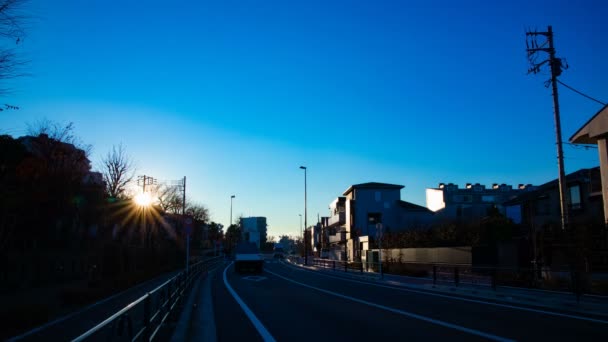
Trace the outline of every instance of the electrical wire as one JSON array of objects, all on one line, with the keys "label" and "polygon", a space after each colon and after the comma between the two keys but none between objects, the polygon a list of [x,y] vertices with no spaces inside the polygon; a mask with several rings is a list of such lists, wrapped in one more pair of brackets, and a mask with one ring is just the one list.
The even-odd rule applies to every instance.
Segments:
[{"label": "electrical wire", "polygon": [[564,143],[564,144],[568,145],[573,148],[578,149],[582,149],[587,150],[592,149],[596,149],[599,147],[592,145],[584,145],[580,144]]},{"label": "electrical wire", "polygon": [[581,92],[570,86],[564,83],[558,79],[557,82],[562,85],[571,90],[579,94],[580,95],[585,97],[600,104],[604,106],[607,104],[594,98]]}]

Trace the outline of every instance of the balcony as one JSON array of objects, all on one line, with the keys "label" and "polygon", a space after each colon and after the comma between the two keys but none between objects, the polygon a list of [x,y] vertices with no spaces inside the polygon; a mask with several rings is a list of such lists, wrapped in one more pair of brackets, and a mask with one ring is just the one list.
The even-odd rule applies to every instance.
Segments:
[{"label": "balcony", "polygon": [[340,231],[335,234],[336,235],[331,235],[329,236],[329,240],[330,244],[333,243],[341,243],[346,241],[348,233],[345,231]]},{"label": "balcony", "polygon": [[345,224],[345,212],[340,212],[336,215],[334,215],[330,217],[329,216],[328,225],[330,227],[338,225],[342,225]]}]

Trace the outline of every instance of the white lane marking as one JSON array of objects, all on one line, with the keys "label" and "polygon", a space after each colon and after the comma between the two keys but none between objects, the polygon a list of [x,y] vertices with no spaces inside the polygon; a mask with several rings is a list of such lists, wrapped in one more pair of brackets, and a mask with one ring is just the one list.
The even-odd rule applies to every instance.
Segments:
[{"label": "white lane marking", "polygon": [[232,261],[225,269],[223,273],[223,280],[226,287],[230,293],[237,302],[241,307],[256,329],[264,341],[271,342],[277,342],[255,315],[238,295],[229,284],[227,280],[226,273],[229,267],[234,263]]},{"label": "white lane marking", "polygon": [[435,293],[400,287],[378,284],[336,276],[324,274],[319,272],[301,268],[297,266],[289,266],[301,271],[306,271],[314,273],[321,276],[357,283],[369,285],[401,291],[445,298],[480,304],[526,311],[537,313],[580,320],[603,324],[608,324],[608,320],[597,319],[588,317],[562,313],[531,308],[485,301],[454,296]]},{"label": "white lane marking", "polygon": [[306,284],[297,281],[280,275],[266,269],[265,271],[271,274],[290,282],[334,296],[377,308],[387,311],[423,321],[434,324],[482,337],[496,341],[506,342],[509,341],[515,341],[510,339],[487,333],[477,330],[468,328],[454,324],[438,320],[428,317],[378,304],[360,299],[348,296]]}]

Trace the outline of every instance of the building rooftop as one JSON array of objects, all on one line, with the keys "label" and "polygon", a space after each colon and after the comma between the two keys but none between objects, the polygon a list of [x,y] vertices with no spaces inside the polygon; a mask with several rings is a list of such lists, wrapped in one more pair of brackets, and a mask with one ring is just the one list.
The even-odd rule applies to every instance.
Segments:
[{"label": "building rooftop", "polygon": [[[510,200],[505,202],[504,205],[508,206],[511,205],[519,204],[523,202],[536,199],[544,196],[544,195],[548,189],[557,188],[558,186],[558,179],[554,179],[537,187],[533,190],[523,193]],[[566,183],[575,181],[583,179],[587,179],[591,178],[591,174],[597,172],[599,175],[599,166],[594,168],[582,169],[576,171],[566,175]]]},{"label": "building rooftop", "polygon": [[405,209],[412,211],[420,211],[424,212],[435,213],[434,212],[426,207],[422,206],[409,202],[401,200],[397,202],[399,206]]},{"label": "building rooftop", "polygon": [[366,182],[368,183],[364,183],[352,185],[342,194],[346,196],[355,189],[399,189],[399,190],[405,187],[406,186],[385,183],[373,182]]},{"label": "building rooftop", "polygon": [[600,110],[586,123],[569,139],[571,143],[580,144],[593,144],[597,143],[597,140],[608,135],[608,104]]}]

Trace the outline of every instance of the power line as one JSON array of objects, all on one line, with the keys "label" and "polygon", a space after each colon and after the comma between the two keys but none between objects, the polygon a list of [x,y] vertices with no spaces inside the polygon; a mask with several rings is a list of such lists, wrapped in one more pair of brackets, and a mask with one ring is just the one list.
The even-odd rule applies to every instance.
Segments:
[{"label": "power line", "polygon": [[576,149],[582,149],[587,150],[592,149],[596,149],[599,148],[595,145],[584,145],[580,144],[564,143]]},{"label": "power line", "polygon": [[574,88],[566,84],[559,80],[557,80],[558,83],[575,92],[582,96],[583,96],[602,105],[606,105],[607,104],[594,98],[581,92]]}]

